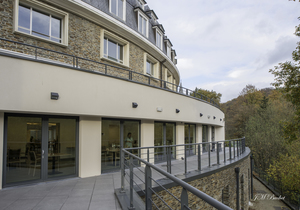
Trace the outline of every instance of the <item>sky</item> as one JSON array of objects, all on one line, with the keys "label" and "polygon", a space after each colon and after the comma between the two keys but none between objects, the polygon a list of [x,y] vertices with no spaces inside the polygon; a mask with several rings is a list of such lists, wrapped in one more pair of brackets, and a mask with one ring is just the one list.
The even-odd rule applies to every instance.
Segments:
[{"label": "sky", "polygon": [[282,0],[162,0],[146,0],[148,5],[157,14],[159,23],[163,25],[166,35],[172,43],[177,55],[177,66],[179,70],[181,78],[182,86],[194,90],[196,87],[209,90],[213,90],[222,94],[221,102],[223,103],[236,98],[246,85],[251,84],[260,89],[270,87],[272,82],[274,82],[274,76],[268,71],[281,62],[293,60],[291,55],[300,39],[294,35],[295,27],[300,24],[300,2],[296,1]]}]

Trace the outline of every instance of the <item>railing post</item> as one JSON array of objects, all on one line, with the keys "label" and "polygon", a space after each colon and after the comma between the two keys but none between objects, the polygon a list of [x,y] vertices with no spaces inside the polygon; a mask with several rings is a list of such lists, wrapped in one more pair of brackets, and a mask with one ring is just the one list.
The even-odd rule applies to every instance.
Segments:
[{"label": "railing post", "polygon": [[188,95],[188,89],[186,89],[186,95]]},{"label": "railing post", "polygon": [[147,162],[149,162],[150,158],[149,151],[149,147],[147,150]]},{"label": "railing post", "polygon": [[74,68],[76,64],[75,63],[75,56],[73,56],[73,66]]},{"label": "railing post", "polygon": [[35,58],[37,61],[37,48],[35,48]]},{"label": "railing post", "polygon": [[151,177],[152,179],[152,173],[151,168],[147,165],[146,164],[145,171],[145,204],[146,210],[152,210],[152,201],[151,203],[152,197],[152,192],[151,190],[152,186],[152,182]]},{"label": "railing post", "polygon": [[229,141],[229,151],[230,159],[229,157],[230,161],[232,159],[232,155],[231,146],[232,141]]},{"label": "railing post", "polygon": [[150,85],[151,84],[150,79],[150,77],[148,77],[148,84]]},{"label": "railing post", "polygon": [[167,172],[171,174],[171,147],[169,146],[165,149],[167,149]]},{"label": "railing post", "polygon": [[251,175],[250,173],[251,179],[251,199],[253,199],[253,172],[254,166],[253,168],[254,164],[253,163],[254,161],[252,153],[250,156],[250,159],[251,163],[250,161],[251,166],[250,164],[251,171]]},{"label": "railing post", "polygon": [[217,164],[220,165],[220,161],[219,150],[219,143],[217,142],[216,146],[217,144]]},{"label": "railing post", "polygon": [[233,141],[233,154],[234,152],[233,156],[234,156],[233,158],[235,158],[235,146],[235,141]]},{"label": "railing post", "polygon": [[223,148],[224,156],[224,162],[226,162],[226,145],[225,144],[226,142],[224,140],[224,150]]},{"label": "railing post", "polygon": [[188,207],[188,194],[186,189],[184,188],[182,189],[181,198],[181,210],[188,209],[185,207]]},{"label": "railing post", "polygon": [[121,166],[121,191],[119,191],[123,193],[125,192],[124,187],[125,187],[124,185],[125,181],[124,183],[125,175],[125,163],[124,165],[125,159],[123,150],[121,150],[121,158],[120,156],[121,160],[120,158]]},{"label": "railing post", "polygon": [[235,167],[236,179],[236,209],[239,210],[240,210],[239,205],[239,175],[240,169],[238,166],[236,169]]},{"label": "railing post", "polygon": [[201,171],[201,144],[198,144],[198,171]]},{"label": "railing post", "polygon": [[237,140],[236,144],[237,142],[237,156],[239,156],[239,140]]},{"label": "railing post", "polygon": [[129,162],[130,170],[130,207],[129,205],[128,209],[133,210],[135,209],[133,205],[133,158],[131,155],[130,160],[130,164]]},{"label": "railing post", "polygon": [[76,68],[78,68],[78,57],[76,57]]},{"label": "railing post", "polygon": [[107,65],[105,65],[105,75],[107,75]]},{"label": "railing post", "polygon": [[184,145],[184,162],[185,170],[185,174],[187,174],[187,158],[186,149],[186,145]]},{"label": "railing post", "polygon": [[208,143],[208,157],[209,167],[211,166],[211,162],[210,155],[211,157],[210,143]]}]

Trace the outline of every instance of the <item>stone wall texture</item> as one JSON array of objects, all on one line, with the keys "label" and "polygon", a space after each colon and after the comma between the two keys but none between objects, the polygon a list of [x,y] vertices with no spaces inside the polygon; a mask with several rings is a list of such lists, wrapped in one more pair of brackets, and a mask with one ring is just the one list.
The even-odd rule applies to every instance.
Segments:
[{"label": "stone wall texture", "polygon": [[[13,28],[14,0],[0,0],[0,37],[11,40],[44,48],[71,55],[84,58],[103,63],[118,66],[115,62],[108,62],[110,61],[100,59],[100,42],[102,41],[100,35],[101,26],[98,25],[75,14],[69,12],[62,8],[57,8],[69,13],[68,43],[67,47],[62,46],[44,41],[31,36],[27,36],[19,33],[14,33]],[[104,73],[105,69],[104,65],[98,64],[83,60],[74,61],[73,56],[59,55],[58,53],[40,50],[38,50],[37,54],[39,58],[49,59],[64,63],[67,63],[71,65],[78,64],[78,67],[89,70],[98,71]],[[135,72],[143,74],[144,72],[144,50],[133,43],[129,43],[129,68],[120,65],[121,68],[131,70]],[[14,51],[32,56],[35,56],[36,52],[34,48],[27,46],[23,46],[11,43],[11,42],[0,41],[0,48]],[[118,76],[122,78],[129,78],[129,72],[119,69],[114,72],[111,72],[111,75]],[[148,77],[136,74],[132,76],[138,78],[138,81],[144,83],[148,81]],[[150,83],[155,86],[160,86],[160,81],[159,83],[155,80],[151,79]],[[159,78],[161,74],[161,70],[159,67]]]},{"label": "stone wall texture", "polygon": [[[240,167],[239,180],[239,205],[240,209],[248,209],[250,184],[249,169],[250,171],[250,155],[248,157],[226,169],[205,177],[188,182],[192,186],[209,195],[210,196],[236,210],[236,177],[235,168]],[[199,209],[203,210],[210,209],[214,209],[214,208],[194,195],[188,191],[189,208],[195,210]],[[158,192],[158,193],[168,205],[174,209],[180,209],[180,203],[176,200],[170,194],[165,191]],[[176,186],[168,189],[173,195],[180,199],[182,187]],[[163,209],[168,207],[155,195],[152,195],[152,199],[159,208]],[[152,209],[155,209],[154,205]]]}]

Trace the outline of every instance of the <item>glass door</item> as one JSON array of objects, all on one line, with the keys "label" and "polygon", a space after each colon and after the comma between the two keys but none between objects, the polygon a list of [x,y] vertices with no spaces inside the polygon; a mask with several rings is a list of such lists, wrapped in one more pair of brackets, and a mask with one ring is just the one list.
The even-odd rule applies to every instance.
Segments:
[{"label": "glass door", "polygon": [[[196,142],[195,135],[195,125],[191,124],[185,124],[185,144],[191,144]],[[195,145],[188,145],[190,146],[186,146],[187,157],[188,156],[194,155],[196,154],[196,150],[194,149],[196,149]]]},{"label": "glass door", "polygon": [[[207,125],[203,125],[202,128],[202,142],[205,143],[203,142],[208,142],[208,127]],[[208,144],[203,144],[203,146],[202,148],[203,152],[208,152]]]},{"label": "glass door", "polygon": [[77,169],[76,159],[77,119],[75,118],[51,118],[43,116],[40,117],[31,115],[12,115],[5,115],[5,157],[4,162],[6,167],[4,169],[4,185],[15,185],[19,183],[34,182],[43,181],[57,177],[71,175],[75,176]]},{"label": "glass door", "polygon": [[[175,145],[175,124],[173,123],[167,123],[155,122],[154,132],[155,136],[154,142],[154,146],[160,146],[171,145]],[[157,147],[159,148],[155,148],[154,153],[155,162],[159,162],[166,161],[166,147]],[[175,156],[175,152],[176,148],[175,147],[171,149],[172,158],[176,157]]]}]

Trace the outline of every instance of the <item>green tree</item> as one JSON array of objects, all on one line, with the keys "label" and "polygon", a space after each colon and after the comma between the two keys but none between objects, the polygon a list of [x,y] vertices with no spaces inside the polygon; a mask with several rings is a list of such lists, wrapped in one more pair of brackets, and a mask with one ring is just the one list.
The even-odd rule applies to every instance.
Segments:
[{"label": "green tree", "polygon": [[[292,52],[293,58],[293,62],[287,61],[283,63],[279,63],[279,65],[274,67],[274,69],[270,69],[270,71],[275,77],[275,82],[271,85],[283,92],[285,98],[293,104],[296,110],[295,114],[296,115],[289,120],[284,122],[284,136],[289,142],[294,140],[299,139],[300,135],[300,41],[297,44],[296,50]],[[295,35],[300,37],[300,24],[296,29]]]},{"label": "green tree", "polygon": [[217,93],[217,92],[212,90],[210,91],[208,90],[195,88],[195,93],[197,94],[192,93],[192,95],[198,98],[200,98],[207,101],[212,102],[209,100],[213,100],[215,103],[220,104],[220,102],[222,95],[221,93]]}]

